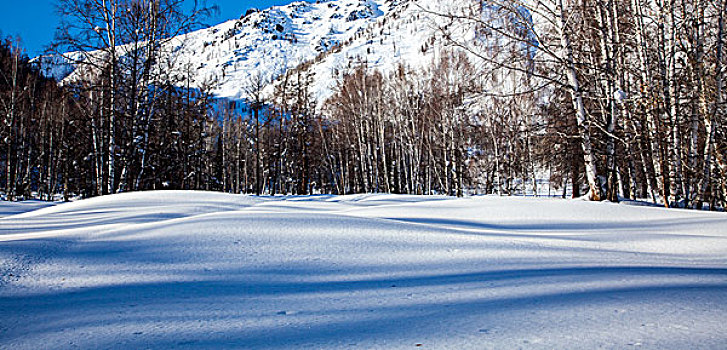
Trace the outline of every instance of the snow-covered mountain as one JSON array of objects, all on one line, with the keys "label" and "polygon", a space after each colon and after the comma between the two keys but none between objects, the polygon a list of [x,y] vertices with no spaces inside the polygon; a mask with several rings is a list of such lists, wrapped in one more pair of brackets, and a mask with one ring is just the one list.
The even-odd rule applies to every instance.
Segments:
[{"label": "snow-covered mountain", "polygon": [[194,32],[185,36],[177,54],[183,66],[189,65],[196,74],[194,83],[199,86],[211,81],[218,96],[236,99],[246,98],[244,91],[252,76],[259,74],[268,81],[294,67],[342,44],[359,33],[364,32],[395,9],[400,3],[395,0],[330,0],[312,3],[306,2],[296,2],[259,11],[250,11],[239,19],[229,21],[207,29]]},{"label": "snow-covered mountain", "polygon": [[[251,77],[259,75],[269,83],[286,71],[307,62],[306,69],[313,70],[314,83],[311,89],[314,96],[323,99],[329,96],[336,76],[360,62],[366,62],[370,67],[387,71],[393,69],[400,63],[416,67],[432,62],[441,45],[439,23],[443,20],[427,11],[446,12],[450,7],[467,6],[471,0],[318,0],[314,2],[302,1],[261,10],[250,10],[238,19],[230,20],[215,26],[180,36],[169,42],[164,50],[171,53],[180,74],[191,74],[190,86],[211,86],[217,96],[238,100],[246,97],[245,89],[250,83]],[[46,72],[60,80],[72,81],[79,78],[79,72],[69,68],[62,60],[57,59],[50,65],[46,65]],[[468,35],[464,32],[457,35]]]}]

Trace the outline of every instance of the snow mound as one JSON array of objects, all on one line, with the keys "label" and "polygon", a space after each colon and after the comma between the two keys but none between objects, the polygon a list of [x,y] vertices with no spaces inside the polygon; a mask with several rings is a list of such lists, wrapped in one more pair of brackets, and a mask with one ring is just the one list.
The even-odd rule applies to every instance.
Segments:
[{"label": "snow mound", "polygon": [[462,198],[377,195],[286,197],[259,197],[200,192],[171,191],[121,194],[53,206],[0,218],[0,348],[24,349],[53,348],[299,348],[334,349],[346,348],[385,349],[418,347],[436,349],[527,348],[722,348],[727,341],[723,326],[727,320],[727,218],[725,214],[549,199],[484,197]]}]

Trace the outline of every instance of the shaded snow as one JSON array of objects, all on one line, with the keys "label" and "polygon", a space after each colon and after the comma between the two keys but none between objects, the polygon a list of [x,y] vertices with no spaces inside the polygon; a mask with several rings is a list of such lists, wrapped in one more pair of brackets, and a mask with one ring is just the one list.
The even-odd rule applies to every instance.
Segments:
[{"label": "shaded snow", "polygon": [[198,192],[150,192],[107,196],[0,217],[0,348],[25,349],[52,348],[382,348],[476,349],[491,348],[722,348],[727,341],[723,326],[727,318],[727,218],[724,214],[551,199],[481,197],[463,199],[384,195],[285,197],[269,198]]},{"label": "shaded snow", "polygon": [[0,200],[0,218],[12,215],[15,215],[34,210],[54,205],[53,202],[40,201],[36,200],[31,200],[19,202],[9,202],[5,200]]}]

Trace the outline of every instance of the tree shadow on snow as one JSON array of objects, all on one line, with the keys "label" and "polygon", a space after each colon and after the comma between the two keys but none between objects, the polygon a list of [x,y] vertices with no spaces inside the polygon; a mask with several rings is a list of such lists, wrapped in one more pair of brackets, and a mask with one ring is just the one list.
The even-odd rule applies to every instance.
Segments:
[{"label": "tree shadow on snow", "polygon": [[[273,281],[266,279],[264,270],[230,271],[228,275],[209,280],[136,283],[0,297],[0,308],[5,316],[0,322],[0,344],[32,343],[34,338],[65,332],[88,332],[103,329],[91,347],[159,348],[182,347],[208,348],[215,347],[288,348],[297,344],[323,344],[345,340],[353,343],[376,339],[401,339],[416,335],[441,323],[475,315],[485,318],[507,312],[525,312],[533,308],[570,307],[575,309],[605,303],[614,304],[680,302],[699,300],[727,308],[727,269],[719,268],[626,266],[622,267],[583,267],[486,271],[457,274],[434,274],[400,278],[384,278],[347,281]],[[544,283],[556,283],[561,276],[573,281],[594,283],[548,290],[539,288]],[[426,298],[404,303],[378,303],[380,297],[395,301],[410,293],[431,293]],[[482,291],[476,299],[457,298],[456,291],[459,286]],[[513,295],[497,291],[503,281],[523,292]],[[303,311],[293,315],[279,314],[280,304]],[[176,327],[178,334],[154,330],[150,325]],[[637,285],[614,286],[625,280],[641,282]],[[315,311],[307,303],[319,297]],[[19,323],[24,318],[38,321]],[[189,323],[200,324],[195,328],[188,328]],[[704,282],[693,282],[703,278]]]}]

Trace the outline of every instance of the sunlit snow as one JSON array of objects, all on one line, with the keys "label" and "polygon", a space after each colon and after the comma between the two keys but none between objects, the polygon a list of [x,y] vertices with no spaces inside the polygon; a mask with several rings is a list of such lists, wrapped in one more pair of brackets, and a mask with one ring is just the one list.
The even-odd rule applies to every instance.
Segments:
[{"label": "sunlit snow", "polygon": [[34,205],[3,203],[0,225],[0,349],[69,348],[239,348],[318,349],[341,348],[379,349],[627,348],[633,347],[657,349],[723,348],[727,341],[727,218],[725,214],[557,199],[479,197],[465,199],[386,195],[283,197],[257,197],[198,192],[149,192],[108,196],[37,209]]}]

